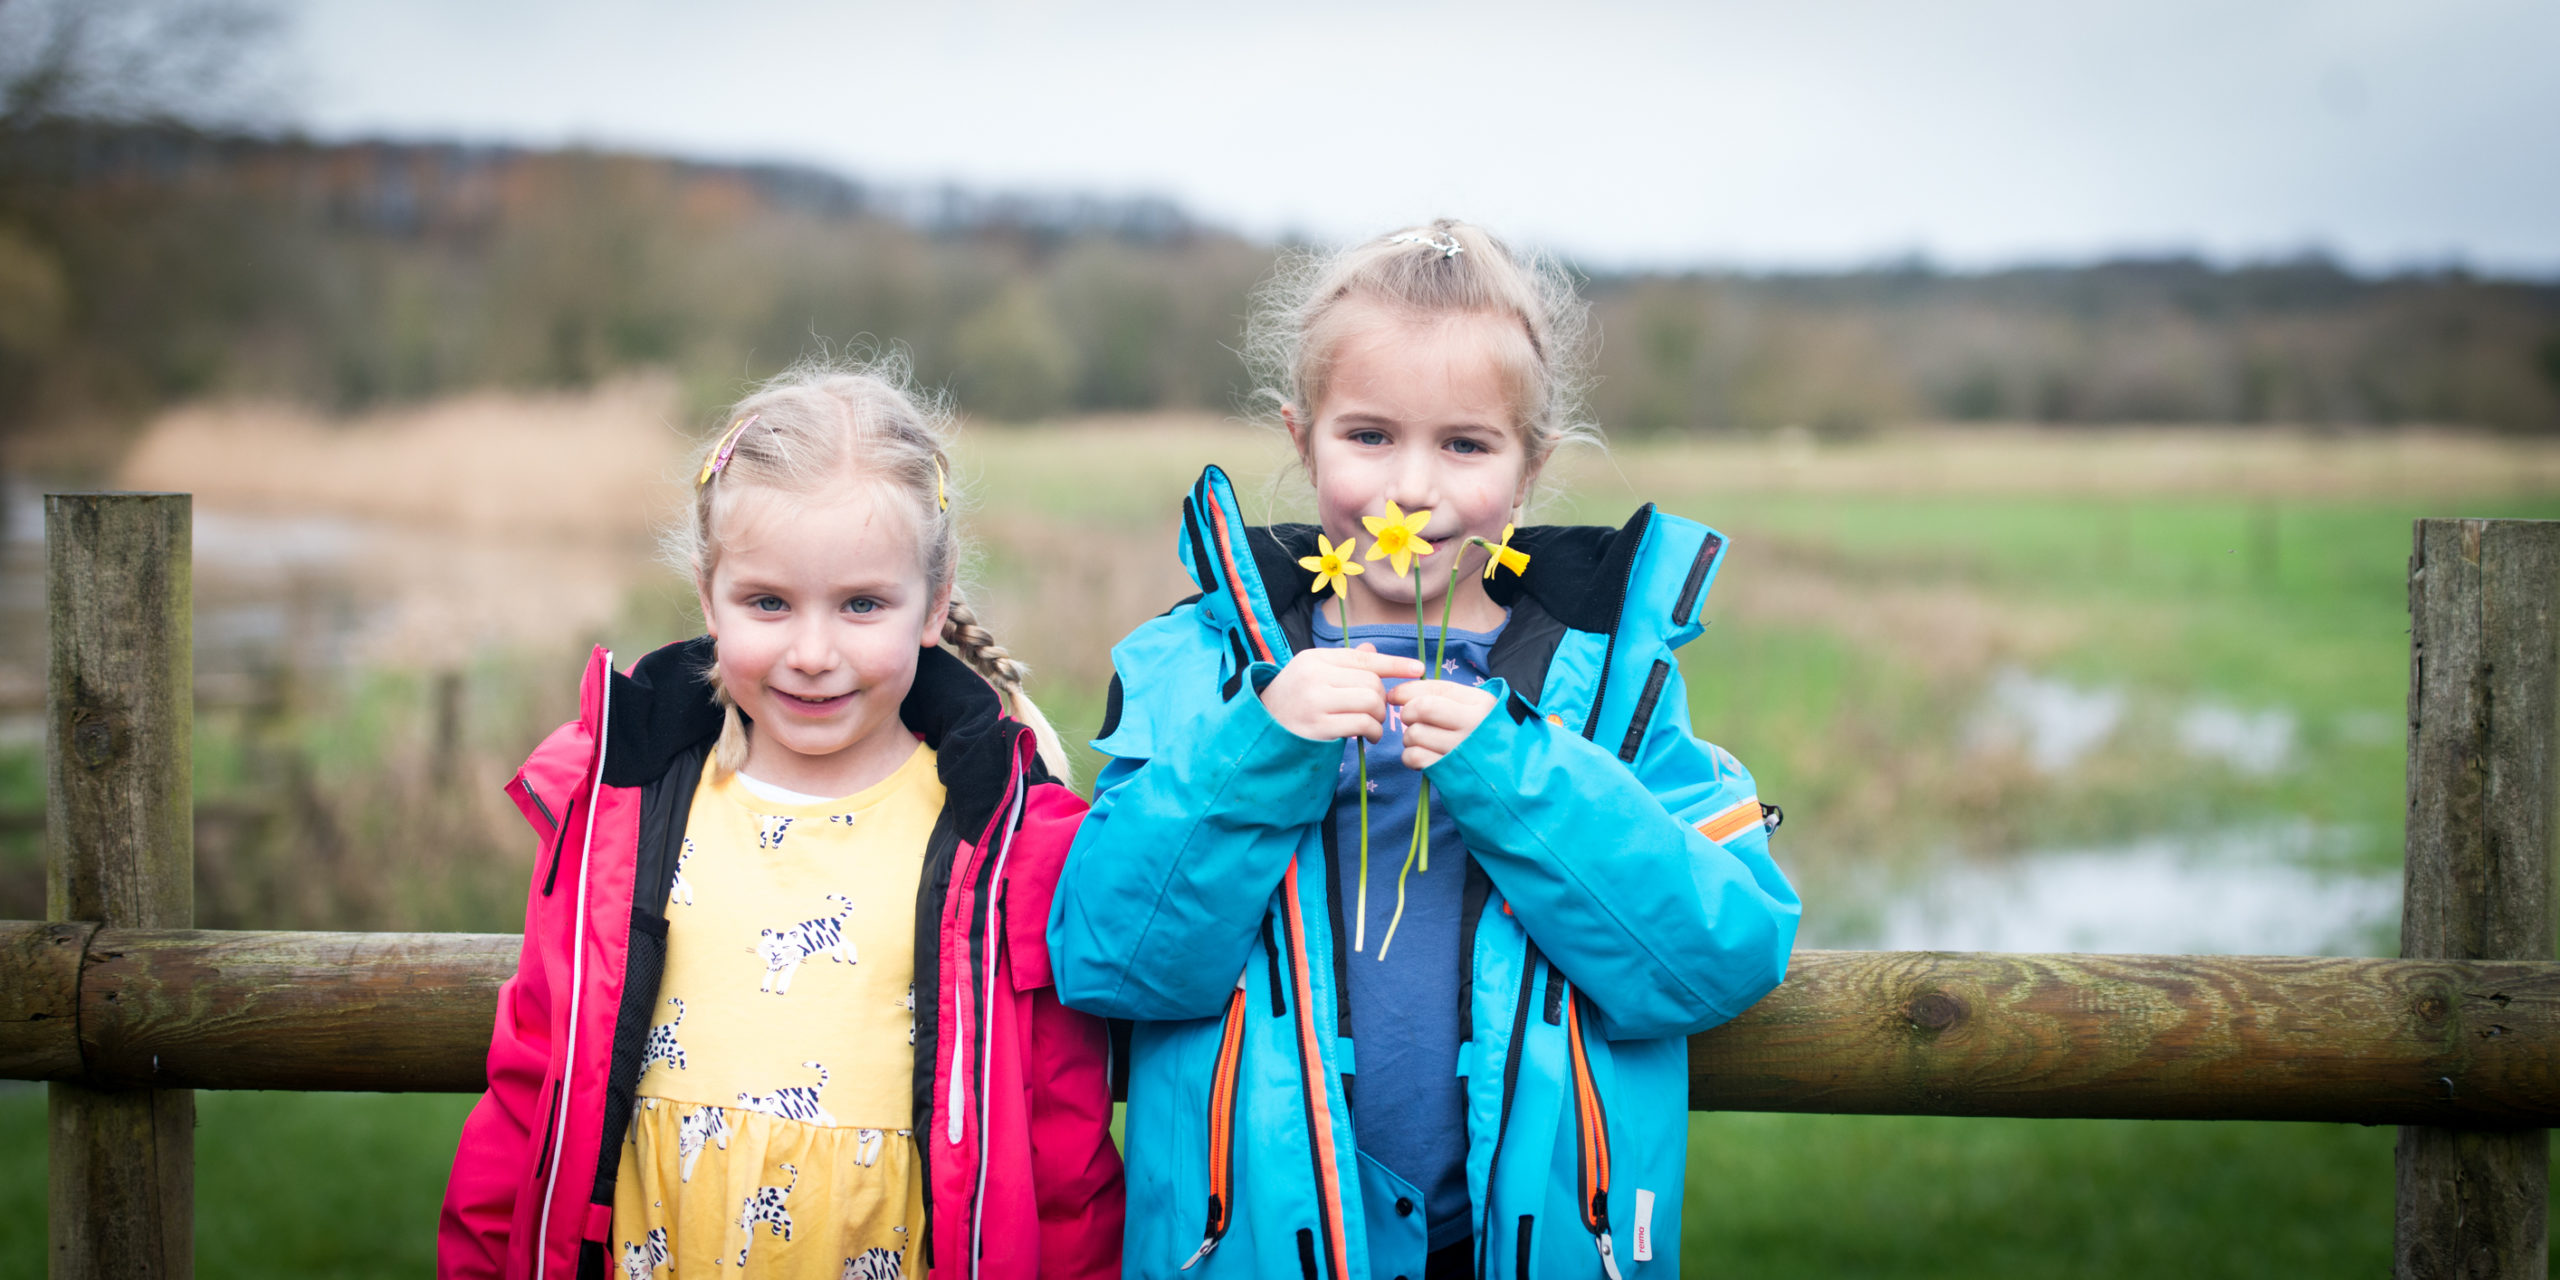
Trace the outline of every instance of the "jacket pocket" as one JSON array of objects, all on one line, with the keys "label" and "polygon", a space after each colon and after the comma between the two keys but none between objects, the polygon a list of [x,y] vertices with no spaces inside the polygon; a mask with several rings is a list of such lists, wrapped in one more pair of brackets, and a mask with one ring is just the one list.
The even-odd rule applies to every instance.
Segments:
[{"label": "jacket pocket", "polygon": [[1235,1123],[1248,1002],[1245,984],[1241,978],[1231,995],[1222,1021],[1220,1045],[1213,1072],[1206,1119],[1208,1181],[1204,1238],[1195,1252],[1180,1267],[1187,1272],[1216,1248],[1232,1224],[1234,1213],[1234,1185]]},{"label": "jacket pocket", "polygon": [[528,822],[546,844],[557,839],[562,824],[557,813],[565,813],[565,807],[556,811],[549,800],[539,792],[526,774],[520,770],[504,789]]}]

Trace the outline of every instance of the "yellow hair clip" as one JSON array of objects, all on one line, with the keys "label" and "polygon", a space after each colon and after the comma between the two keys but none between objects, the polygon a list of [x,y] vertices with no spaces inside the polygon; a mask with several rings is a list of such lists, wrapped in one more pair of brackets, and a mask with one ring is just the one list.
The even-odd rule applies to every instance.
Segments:
[{"label": "yellow hair clip", "polygon": [[937,502],[939,510],[947,512],[949,507],[945,471],[942,461],[938,456],[935,460],[937,477]]},{"label": "yellow hair clip", "polygon": [[743,432],[760,419],[760,411],[745,416],[735,422],[705,462],[697,477],[697,487],[708,484],[713,477],[725,469]]}]

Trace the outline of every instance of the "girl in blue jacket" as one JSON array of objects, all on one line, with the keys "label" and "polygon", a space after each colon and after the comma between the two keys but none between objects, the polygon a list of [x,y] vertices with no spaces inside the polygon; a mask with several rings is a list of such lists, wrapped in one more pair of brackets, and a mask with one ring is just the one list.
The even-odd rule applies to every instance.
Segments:
[{"label": "girl in blue jacket", "polygon": [[[1246,526],[1225,475],[1211,467],[1185,498],[1180,554],[1201,591],[1119,643],[1093,810],[1072,847],[1049,925],[1055,984],[1069,1006],[1130,1021],[1126,1275],[1329,1279],[1677,1275],[1688,1115],[1687,1036],[1736,1016],[1782,978],[1799,902],[1768,853],[1774,818],[1733,756],[1692,736],[1675,649],[1700,633],[1702,602],[1726,550],[1719,533],[1646,505],[1622,527],[1513,527],[1553,449],[1580,434],[1570,415],[1586,315],[1562,275],[1470,225],[1441,220],[1304,264],[1270,291],[1255,326],[1285,426],[1312,479],[1320,525]],[[1420,541],[1418,569],[1403,574],[1392,531],[1330,591],[1339,545],[1399,527]],[[1448,618],[1424,668],[1416,613]],[[1425,811],[1430,862],[1404,870]]]}]

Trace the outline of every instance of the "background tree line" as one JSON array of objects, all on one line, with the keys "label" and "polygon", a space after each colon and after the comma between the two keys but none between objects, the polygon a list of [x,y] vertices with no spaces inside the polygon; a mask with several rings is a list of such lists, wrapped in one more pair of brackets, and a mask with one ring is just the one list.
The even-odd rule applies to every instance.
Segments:
[{"label": "background tree line", "polygon": [[[1235,354],[1250,292],[1281,249],[1195,223],[1166,203],[885,189],[800,167],[701,163],[641,154],[378,142],[335,144],[177,124],[52,114],[0,120],[0,427],[17,434],[128,422],[170,399],[218,393],[268,394],[348,408],[485,385],[573,387],[637,365],[675,368],[708,406],[826,340],[896,340],[972,413],[1015,421],[1094,411],[1236,407],[1246,389]],[[1603,274],[1588,281],[1605,339],[1591,408],[1606,428],[1636,432],[1759,430],[1795,424],[1836,432],[1907,420],[2161,423],[2459,424],[2522,431],[2560,431],[2560,285],[2443,271],[2370,278],[2312,258],[2234,268],[2172,258],[1958,275],[1916,264],[1829,274]]]}]

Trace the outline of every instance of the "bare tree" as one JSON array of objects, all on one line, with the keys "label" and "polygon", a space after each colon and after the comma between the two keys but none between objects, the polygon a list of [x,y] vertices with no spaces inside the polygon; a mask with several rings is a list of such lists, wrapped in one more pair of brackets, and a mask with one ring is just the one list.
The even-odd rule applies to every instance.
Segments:
[{"label": "bare tree", "polygon": [[204,123],[243,119],[263,113],[270,90],[262,54],[273,46],[282,21],[269,0],[0,0],[0,132],[48,119],[73,118],[126,121],[175,120]]}]

